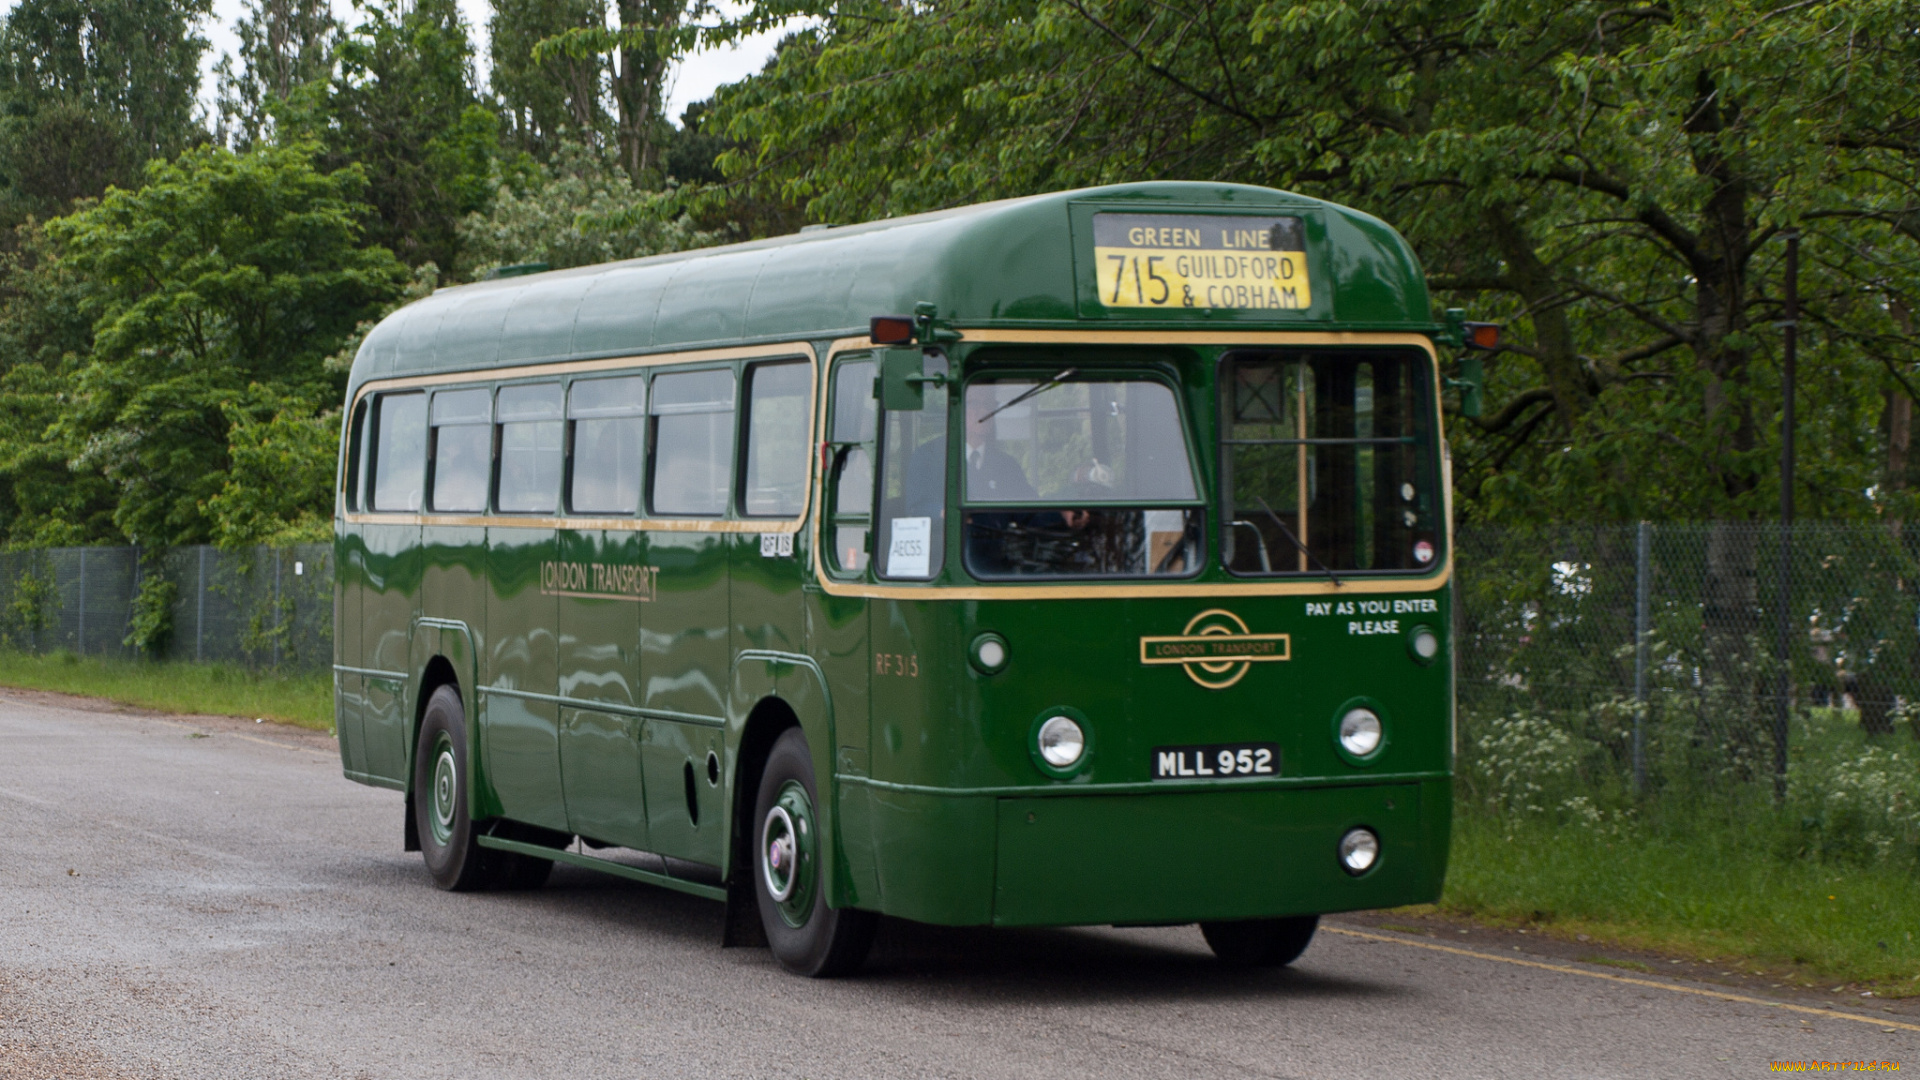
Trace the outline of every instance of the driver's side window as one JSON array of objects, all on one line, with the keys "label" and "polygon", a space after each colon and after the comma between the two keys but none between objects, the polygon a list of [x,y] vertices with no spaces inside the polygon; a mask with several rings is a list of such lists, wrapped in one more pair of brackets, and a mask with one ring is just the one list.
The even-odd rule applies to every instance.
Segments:
[{"label": "driver's side window", "polygon": [[832,373],[829,439],[831,446],[827,516],[828,566],[839,577],[865,573],[871,558],[872,516],[874,493],[874,447],[877,405],[874,395],[875,364],[865,355],[839,360]]}]

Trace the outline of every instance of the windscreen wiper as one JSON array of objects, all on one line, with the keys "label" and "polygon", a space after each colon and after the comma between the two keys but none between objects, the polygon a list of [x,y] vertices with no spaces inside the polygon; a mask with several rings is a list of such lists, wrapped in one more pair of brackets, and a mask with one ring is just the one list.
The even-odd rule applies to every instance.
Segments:
[{"label": "windscreen wiper", "polygon": [[984,423],[999,413],[1038,394],[1057,387],[1077,372],[1077,368],[1069,368],[1058,373],[1049,382],[1037,384],[979,418],[976,423]]},{"label": "windscreen wiper", "polygon": [[1262,508],[1283,534],[1296,548],[1326,574],[1335,587],[1339,587],[1341,583],[1334,571],[1328,567],[1298,539],[1266,502],[1262,496],[1255,495]]}]

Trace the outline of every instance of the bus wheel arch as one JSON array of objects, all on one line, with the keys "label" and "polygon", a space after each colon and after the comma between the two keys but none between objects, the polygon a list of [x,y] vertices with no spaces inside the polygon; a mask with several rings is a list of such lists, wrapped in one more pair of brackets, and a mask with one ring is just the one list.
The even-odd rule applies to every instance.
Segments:
[{"label": "bus wheel arch", "polygon": [[875,913],[849,906],[835,907],[829,903],[833,861],[831,828],[823,811],[822,792],[831,790],[831,775],[822,777],[815,765],[816,752],[802,727],[794,724],[779,731],[754,786],[753,808],[747,819],[748,861],[733,878],[747,880],[763,933],[777,960],[790,972],[810,977],[832,977],[851,973],[864,962],[879,919]]},{"label": "bus wheel arch", "polygon": [[[429,659],[422,671],[415,701],[415,709],[410,728],[406,731],[404,744],[410,756],[417,752],[418,733],[425,717],[428,704],[436,690],[445,685],[451,685],[457,695],[461,693],[458,677],[450,661],[444,655],[436,655]],[[421,851],[419,830],[414,805],[416,795],[414,762],[409,759],[404,775],[406,779],[403,851],[416,852]]]}]

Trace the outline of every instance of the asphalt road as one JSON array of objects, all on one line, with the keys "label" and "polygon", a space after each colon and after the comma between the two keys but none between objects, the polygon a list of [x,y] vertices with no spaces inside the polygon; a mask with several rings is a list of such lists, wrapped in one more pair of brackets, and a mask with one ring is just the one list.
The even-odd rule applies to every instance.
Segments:
[{"label": "asphalt road", "polygon": [[0,1078],[539,1077],[1460,1077],[1755,1076],[1772,1060],[1895,1061],[1920,1069],[1920,1016],[1849,1001],[1845,1018],[1798,998],[1772,1008],[1750,990],[1588,966],[1488,936],[1419,936],[1365,929],[1380,920],[1350,917],[1331,924],[1292,969],[1241,975],[1216,968],[1195,928],[958,932],[887,922],[868,970],[854,979],[816,983],[786,976],[764,950],[720,949],[720,905],[561,866],[539,893],[452,895],[434,890],[416,856],[401,852],[401,797],[344,781],[330,739],[268,725],[152,717],[21,692],[0,692]]}]

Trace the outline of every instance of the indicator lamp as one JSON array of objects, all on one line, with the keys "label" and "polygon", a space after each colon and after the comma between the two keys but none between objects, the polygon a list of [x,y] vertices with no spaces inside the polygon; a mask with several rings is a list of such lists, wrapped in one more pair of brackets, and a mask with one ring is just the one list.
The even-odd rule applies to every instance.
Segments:
[{"label": "indicator lamp", "polygon": [[1434,630],[1424,625],[1416,625],[1409,634],[1407,641],[1408,653],[1420,665],[1430,665],[1438,656],[1440,649],[1440,641]]},{"label": "indicator lamp", "polygon": [[974,639],[969,649],[969,660],[973,667],[981,673],[988,675],[996,674],[1005,669],[1009,656],[1007,641],[997,633],[987,632],[979,635]]}]

